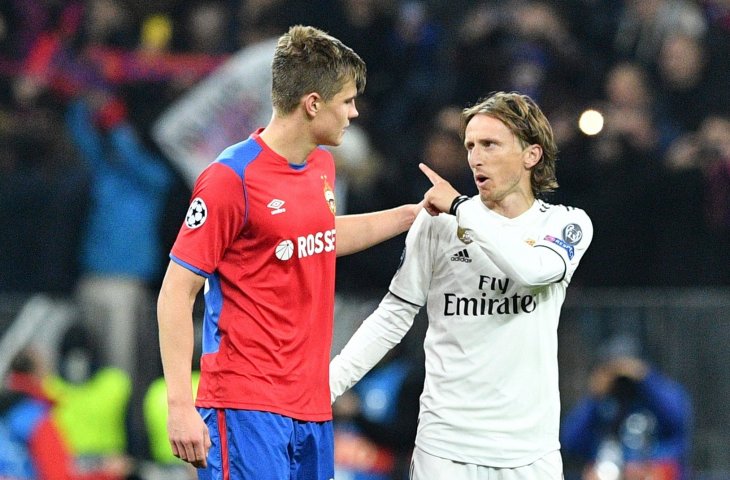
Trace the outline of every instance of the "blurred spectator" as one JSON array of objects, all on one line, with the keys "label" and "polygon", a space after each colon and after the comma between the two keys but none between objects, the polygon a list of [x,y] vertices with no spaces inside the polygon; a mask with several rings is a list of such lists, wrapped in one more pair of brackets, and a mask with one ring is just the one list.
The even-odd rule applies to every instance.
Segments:
[{"label": "blurred spectator", "polygon": [[243,0],[240,4],[236,14],[237,24],[235,29],[236,35],[235,39],[240,48],[276,37],[286,27],[276,15],[277,11],[282,9],[283,0]]},{"label": "blurred spectator", "polygon": [[182,23],[176,36],[175,50],[188,53],[203,53],[213,55],[229,53],[236,49],[230,32],[232,27],[231,16],[227,2],[212,0],[186,4],[182,16]]},{"label": "blurred spectator", "polygon": [[605,118],[605,125],[600,133],[588,139],[578,137],[574,140],[587,142],[584,148],[574,151],[586,156],[566,159],[565,154],[561,159],[574,165],[570,180],[574,187],[579,186],[582,191],[572,190],[576,196],[573,201],[584,208],[594,221],[596,228],[592,246],[593,252],[586,255],[578,274],[583,283],[593,286],[619,286],[652,285],[655,280],[654,266],[656,261],[654,250],[640,247],[653,244],[654,226],[653,210],[657,201],[655,175],[660,166],[659,128],[654,111],[654,92],[643,69],[636,64],[620,63],[611,68],[605,82],[605,100],[597,106]]},{"label": "blurred spectator", "polygon": [[94,471],[106,464],[114,463],[131,465],[131,460],[126,456],[127,436],[126,415],[131,394],[132,382],[128,374],[122,370],[104,365],[98,346],[93,340],[87,328],[79,323],[67,328],[62,338],[59,351],[58,373],[49,375],[44,382],[44,389],[54,403],[52,410],[53,417],[74,458],[80,471]]},{"label": "blurred spectator", "polygon": [[138,46],[141,51],[151,54],[159,54],[169,52],[172,48],[172,44],[174,31],[172,22],[168,15],[160,14],[154,14],[146,17],[142,22]]},{"label": "blurred spectator", "polygon": [[351,199],[355,201],[354,209],[361,212],[362,206],[357,204],[359,198],[371,196],[383,169],[383,160],[373,146],[367,133],[357,125],[349,125],[348,130],[348,135],[344,137],[342,143],[335,147],[326,147],[332,151],[338,173],[335,185],[335,195],[338,215],[352,213]]},{"label": "blurred spectator", "polygon": [[409,154],[413,145],[417,145],[422,141],[423,133],[419,123],[411,120],[425,117],[431,113],[434,105],[438,105],[446,99],[449,91],[450,78],[446,70],[446,59],[443,51],[444,45],[444,31],[439,21],[431,16],[426,2],[414,0],[399,2],[394,22],[381,52],[387,63],[387,69],[391,74],[392,85],[387,94],[377,106],[377,123],[373,125],[375,134],[373,138],[379,150],[388,152],[388,158],[403,159]]},{"label": "blurred spectator", "polygon": [[29,293],[42,292],[67,295],[72,292],[78,279],[80,267],[78,259],[81,246],[82,230],[89,207],[89,178],[86,172],[73,157],[73,148],[65,134],[61,115],[52,108],[40,107],[22,111],[0,110],[0,205],[0,221],[5,227],[0,229],[0,242],[3,258],[3,267],[0,271],[0,292]]},{"label": "blurred spectator", "polygon": [[92,176],[93,207],[85,234],[82,256],[82,277],[78,286],[78,296],[84,317],[106,355],[105,362],[122,369],[134,376],[137,372],[137,332],[145,329],[140,323],[152,309],[153,285],[159,280],[163,257],[159,228],[167,190],[172,182],[172,174],[165,162],[143,144],[127,116],[126,106],[121,99],[97,91],[78,99],[69,106],[67,117],[69,131]]},{"label": "blurred spectator", "polygon": [[592,85],[590,72],[595,66],[594,59],[587,55],[580,42],[573,35],[567,20],[561,10],[549,1],[533,1],[516,2],[512,10],[508,27],[512,37],[507,54],[510,61],[506,69],[504,88],[519,91],[530,96],[550,111],[563,103],[566,98],[585,98]]},{"label": "blurred spectator", "polygon": [[[702,123],[697,131],[689,132],[677,140],[668,151],[661,177],[662,196],[665,200],[658,211],[659,225],[657,248],[659,255],[666,260],[656,267],[668,284],[682,286],[724,284],[730,283],[730,276],[724,267],[730,260],[730,248],[726,239],[730,233],[730,116],[709,115]],[[686,251],[693,251],[694,255],[687,255]],[[684,235],[676,235],[681,230]]]},{"label": "blurred spectator", "polygon": [[[418,203],[422,195],[422,191],[412,196],[409,186],[399,183],[400,176],[393,173],[400,165],[387,165],[395,160],[383,158],[372,143],[368,134],[357,125],[350,125],[341,145],[331,148],[337,170],[335,189],[337,214],[361,213],[386,209],[395,202]],[[398,263],[400,251],[397,245],[402,244],[403,235],[394,238],[356,254],[338,257],[337,264],[336,289],[340,293],[355,292],[364,296],[371,291],[386,287]]]},{"label": "blurred spectator", "polygon": [[705,34],[707,27],[707,20],[699,6],[695,2],[686,0],[626,0],[614,36],[614,47],[619,59],[636,61],[648,68],[653,68],[664,40],[668,34],[681,33],[700,38]]},{"label": "blurred spectator", "polygon": [[398,3],[385,0],[339,0],[342,7],[343,22],[336,26],[337,38],[341,38],[344,43],[348,45],[361,56],[367,65],[368,83],[364,94],[357,99],[359,115],[357,124],[361,125],[370,133],[375,132],[379,119],[378,112],[389,93],[395,86],[395,72],[390,69],[389,56],[383,54],[383,47],[387,42],[388,35],[393,29]]},{"label": "blurred spectator", "polygon": [[[436,171],[456,189],[464,194],[473,195],[477,194],[472,171],[468,168],[466,150],[461,136],[462,108],[455,105],[447,105],[438,110],[427,125],[424,136],[424,140],[415,154],[407,159],[402,176],[408,176],[418,171],[418,164],[422,162]],[[416,176],[409,184],[409,195],[414,199],[421,197],[432,185],[426,176]]]},{"label": "blurred spectator", "polygon": [[683,132],[695,131],[706,116],[723,104],[722,97],[726,97],[725,90],[720,84],[715,83],[709,74],[709,51],[703,40],[694,36],[679,33],[667,35],[659,53],[658,62],[659,101],[670,122],[676,125]]},{"label": "blurred spectator", "polygon": [[334,35],[339,32],[338,28],[344,24],[340,6],[340,0],[310,0],[305,2],[300,0],[245,0],[238,3],[236,33],[239,47],[244,47],[265,40],[277,37],[282,30],[286,30],[291,26],[298,24],[314,26]]},{"label": "blurred spectator", "polygon": [[104,464],[102,469],[81,474],[75,468],[74,461],[62,436],[51,417],[52,402],[44,395],[41,383],[46,374],[43,357],[32,346],[21,351],[12,362],[11,370],[0,396],[0,477],[11,479],[38,480],[120,480],[126,477],[129,465],[125,462],[111,462]]},{"label": "blurred spectator", "polygon": [[593,72],[600,71],[597,58],[587,53],[581,43],[573,34],[568,18],[553,2],[532,0],[516,2],[479,2],[463,13],[463,22],[456,30],[456,38],[451,52],[456,76],[455,91],[451,101],[458,104],[485,96],[493,90],[514,90],[529,95],[544,105],[548,112],[565,102],[566,98],[585,98],[599,79]]},{"label": "blurred spectator", "polygon": [[133,48],[137,42],[137,31],[133,16],[124,3],[118,0],[86,0],[84,8],[84,18],[77,39],[82,40],[84,47],[97,46],[107,46]]},{"label": "blurred spectator", "polygon": [[689,457],[692,415],[690,399],[683,386],[654,369],[641,355],[640,346],[634,337],[621,334],[610,338],[598,351],[597,363],[593,369],[589,381],[589,394],[567,413],[561,427],[561,449],[568,460],[577,460],[583,467],[580,480],[597,480],[610,479],[637,480],[649,478],[656,480],[685,480],[689,478]]},{"label": "blurred spectator", "polygon": [[482,1],[474,4],[463,12],[463,21],[455,27],[454,38],[449,52],[452,56],[453,74],[455,78],[455,91],[451,100],[455,104],[460,105],[485,96],[491,91],[500,90],[499,83],[500,74],[508,67],[508,61],[504,53],[509,38],[505,23],[506,11],[493,2]]}]

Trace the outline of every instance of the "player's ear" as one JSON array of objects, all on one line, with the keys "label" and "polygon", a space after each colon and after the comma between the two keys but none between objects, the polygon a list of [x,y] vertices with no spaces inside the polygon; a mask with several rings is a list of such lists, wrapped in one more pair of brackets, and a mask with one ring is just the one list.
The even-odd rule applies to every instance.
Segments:
[{"label": "player's ear", "polygon": [[308,116],[313,118],[317,113],[320,108],[322,103],[322,98],[317,92],[313,92],[308,94],[303,97],[303,105],[306,112]]},{"label": "player's ear", "polygon": [[532,144],[525,149],[525,153],[523,161],[525,169],[529,169],[533,167],[539,162],[542,157],[543,151],[541,146],[537,144]]}]

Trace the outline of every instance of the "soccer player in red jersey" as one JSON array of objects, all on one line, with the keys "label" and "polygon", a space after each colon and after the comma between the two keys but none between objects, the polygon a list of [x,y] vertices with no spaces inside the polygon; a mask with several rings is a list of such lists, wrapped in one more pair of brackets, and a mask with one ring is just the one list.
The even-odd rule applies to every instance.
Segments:
[{"label": "soccer player in red jersey", "polygon": [[[170,255],[171,259],[158,298],[158,319],[162,362],[168,389],[168,432],[174,455],[200,468],[199,479],[330,479],[334,478],[332,421],[328,373],[333,324],[336,256],[356,252],[408,230],[420,207],[412,204],[367,214],[336,216],[334,200],[335,170],[332,155],[320,145],[339,146],[351,120],[359,115],[354,101],[365,85],[366,68],[360,57],[340,41],[313,27],[294,26],[278,40],[272,65],[272,118],[266,127],[251,134],[248,139],[225,149],[200,175],[194,187],[191,204]],[[205,301],[200,382],[195,401],[191,388],[191,361],[194,343],[192,313],[196,296],[204,285]]]}]

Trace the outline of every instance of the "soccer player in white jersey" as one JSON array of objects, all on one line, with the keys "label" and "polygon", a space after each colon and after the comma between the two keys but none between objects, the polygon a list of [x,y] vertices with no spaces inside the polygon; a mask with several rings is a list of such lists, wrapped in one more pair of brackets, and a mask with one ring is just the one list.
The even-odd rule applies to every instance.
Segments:
[{"label": "soccer player in white jersey", "polygon": [[463,112],[463,138],[479,195],[471,198],[462,195],[426,165],[420,166],[434,186],[425,193],[424,207],[408,233],[402,261],[386,296],[330,364],[330,386],[333,401],[367,372],[408,332],[419,309],[426,304],[429,324],[425,339],[426,377],[420,402],[419,423],[411,469],[411,480],[557,480],[563,477],[559,440],[560,397],[558,388],[557,331],[559,316],[569,282],[592,239],[593,227],[589,217],[581,209],[547,203],[537,197],[556,188],[555,165],[557,151],[549,121],[530,97],[516,93],[497,92]]}]

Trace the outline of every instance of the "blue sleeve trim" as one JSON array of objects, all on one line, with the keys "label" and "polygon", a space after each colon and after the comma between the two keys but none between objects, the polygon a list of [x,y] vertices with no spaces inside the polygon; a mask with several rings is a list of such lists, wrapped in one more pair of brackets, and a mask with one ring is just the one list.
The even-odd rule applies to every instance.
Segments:
[{"label": "blue sleeve trim", "polygon": [[203,277],[207,278],[211,277],[212,273],[205,272],[205,271],[198,268],[186,262],[171,254],[170,255],[171,260],[189,270]]}]

